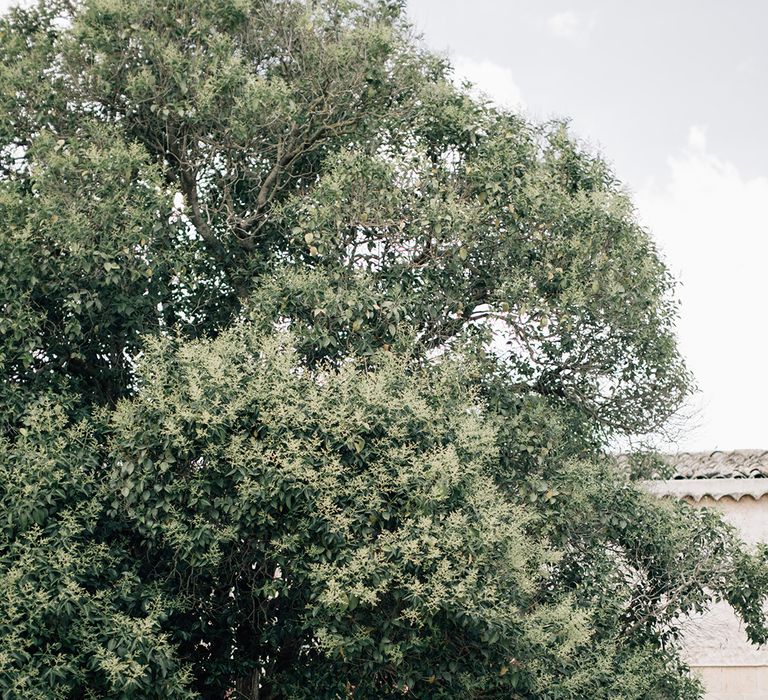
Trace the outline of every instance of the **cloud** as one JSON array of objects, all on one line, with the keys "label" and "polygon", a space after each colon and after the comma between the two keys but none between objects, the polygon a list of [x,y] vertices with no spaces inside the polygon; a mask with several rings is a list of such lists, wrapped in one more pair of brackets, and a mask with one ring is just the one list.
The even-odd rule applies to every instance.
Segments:
[{"label": "cloud", "polygon": [[688,145],[691,149],[704,153],[707,148],[706,126],[693,125],[689,128],[688,139]]},{"label": "cloud", "polygon": [[463,56],[457,56],[453,62],[455,82],[460,83],[468,81],[474,85],[473,93],[489,99],[499,106],[518,111],[524,109],[525,105],[521,91],[515,81],[511,70],[505,67],[487,60],[478,60]]},{"label": "cloud", "polygon": [[673,274],[682,282],[677,294],[681,302],[679,330],[680,346],[702,391],[689,408],[700,413],[697,426],[680,442],[683,449],[723,449],[768,447],[768,362],[768,321],[766,311],[768,291],[768,176],[747,177],[733,164],[709,152],[705,127],[691,126],[686,147],[667,161],[668,171],[663,183],[650,182],[637,193],[636,201],[641,219],[650,228]]},{"label": "cloud", "polygon": [[594,18],[586,21],[573,11],[569,10],[552,15],[548,18],[546,23],[550,33],[559,38],[563,38],[571,40],[584,40],[595,25]]}]

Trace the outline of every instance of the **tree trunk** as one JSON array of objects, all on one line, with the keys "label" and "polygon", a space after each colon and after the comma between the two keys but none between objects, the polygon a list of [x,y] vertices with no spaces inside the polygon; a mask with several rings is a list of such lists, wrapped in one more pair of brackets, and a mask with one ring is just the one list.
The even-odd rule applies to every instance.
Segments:
[{"label": "tree trunk", "polygon": [[249,674],[241,678],[236,681],[236,691],[235,698],[238,700],[259,700],[260,696],[259,689],[259,672],[257,668]]}]

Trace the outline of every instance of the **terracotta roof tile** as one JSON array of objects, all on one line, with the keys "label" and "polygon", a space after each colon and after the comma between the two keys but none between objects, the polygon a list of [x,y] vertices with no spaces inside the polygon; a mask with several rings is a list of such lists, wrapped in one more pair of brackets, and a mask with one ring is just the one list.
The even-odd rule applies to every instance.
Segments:
[{"label": "terracotta roof tile", "polygon": [[768,450],[735,450],[737,451],[683,452],[672,455],[663,455],[662,459],[674,469],[671,478],[680,479],[703,479],[720,478],[724,479],[741,478],[768,478]]}]

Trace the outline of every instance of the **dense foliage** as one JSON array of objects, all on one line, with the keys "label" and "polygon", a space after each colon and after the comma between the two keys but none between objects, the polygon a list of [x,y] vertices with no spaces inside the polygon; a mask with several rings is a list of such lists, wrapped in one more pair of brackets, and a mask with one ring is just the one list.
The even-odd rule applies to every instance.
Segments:
[{"label": "dense foliage", "polygon": [[400,2],[265,0],[58,0],[8,14],[0,28],[0,698],[398,698],[676,699],[700,697],[679,656],[676,640],[681,616],[726,598],[743,618],[754,642],[768,637],[761,609],[768,570],[714,514],[651,499],[604,455],[612,439],[660,430],[690,389],[690,379],[675,349],[672,281],[608,165],[579,146],[561,123],[538,125],[473,99],[452,84],[450,66],[414,41]]}]

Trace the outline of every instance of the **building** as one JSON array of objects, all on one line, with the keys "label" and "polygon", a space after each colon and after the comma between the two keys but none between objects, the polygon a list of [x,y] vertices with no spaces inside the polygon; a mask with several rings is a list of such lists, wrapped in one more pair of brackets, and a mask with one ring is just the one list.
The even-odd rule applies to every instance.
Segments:
[{"label": "building", "polygon": [[[729,452],[684,453],[664,458],[672,468],[672,478],[650,480],[643,483],[649,491],[662,497],[682,498],[698,507],[710,507],[719,510],[724,518],[739,529],[745,541],[752,545],[758,542],[768,542],[768,451],[745,450]],[[706,700],[766,700],[768,696],[768,647],[758,648],[749,643],[739,620],[727,603],[717,603],[707,614],[686,620],[684,635],[686,657],[693,671],[702,679],[707,690]]]}]

